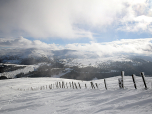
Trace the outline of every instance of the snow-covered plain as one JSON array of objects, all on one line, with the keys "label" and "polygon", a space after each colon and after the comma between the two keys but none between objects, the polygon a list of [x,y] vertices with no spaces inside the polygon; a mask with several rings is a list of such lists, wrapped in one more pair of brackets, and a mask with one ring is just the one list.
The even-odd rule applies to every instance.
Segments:
[{"label": "snow-covered plain", "polygon": [[[6,80],[0,80],[0,114],[138,114],[152,114],[152,90],[151,86],[152,78],[150,77],[146,77],[146,82],[148,87],[148,91],[144,89],[144,85],[141,77],[136,76],[137,88],[139,89],[135,90],[134,88],[131,76],[125,76],[124,81],[125,89],[119,89],[118,84],[118,79],[120,76],[109,78],[106,79],[108,90],[105,90],[104,83],[103,79],[97,80],[92,80],[92,82],[98,84],[98,88],[94,89],[91,88],[90,81],[84,81],[67,79],[57,78],[22,78]],[[55,84],[62,81],[66,84],[65,88],[56,88]],[[69,82],[73,82],[77,84],[78,89],[71,89]],[[49,85],[53,84],[53,89],[49,89]],[[78,81],[81,84],[81,90],[78,85]],[[85,88],[85,84],[87,85],[87,89]]]}]

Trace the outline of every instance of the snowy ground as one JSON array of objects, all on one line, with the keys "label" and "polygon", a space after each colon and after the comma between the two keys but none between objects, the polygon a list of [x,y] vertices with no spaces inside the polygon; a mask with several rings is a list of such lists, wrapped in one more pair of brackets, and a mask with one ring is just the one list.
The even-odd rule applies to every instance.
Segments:
[{"label": "snowy ground", "polygon": [[38,63],[40,64],[30,65],[24,65],[10,64],[4,64],[6,65],[10,65],[23,66],[27,66],[25,68],[16,70],[10,72],[6,72],[0,73],[0,76],[7,76],[7,78],[14,78],[17,74],[22,73],[26,74],[30,72],[28,71],[34,71],[39,67],[44,64],[47,64],[45,63]]},{"label": "snowy ground", "polygon": [[[114,77],[106,79],[107,83],[108,90],[105,90],[103,80],[93,80],[93,83],[97,83],[99,88],[91,89],[90,82],[88,81],[82,81],[66,79],[56,78],[25,78],[6,80],[0,80],[0,114],[138,114],[152,114],[152,92],[151,83],[152,78],[147,77],[146,80],[149,89],[145,91],[141,76],[136,78],[137,84],[137,90],[135,90],[130,76],[125,76],[125,89],[118,89],[118,78],[121,76],[116,76],[118,77]],[[55,83],[63,81],[68,85],[62,89],[56,88]],[[82,88],[74,89],[70,88],[69,82],[74,82],[78,85],[78,81]],[[53,89],[50,89],[49,87],[52,83]],[[85,84],[87,85],[87,89],[85,88]]]}]

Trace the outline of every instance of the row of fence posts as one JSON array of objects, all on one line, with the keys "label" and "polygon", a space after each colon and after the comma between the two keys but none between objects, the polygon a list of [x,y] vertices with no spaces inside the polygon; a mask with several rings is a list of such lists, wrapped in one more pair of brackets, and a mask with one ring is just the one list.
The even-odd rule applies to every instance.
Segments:
[{"label": "row of fence posts", "polygon": [[[122,71],[121,74],[121,78],[118,79],[119,87],[121,90],[123,88],[124,90],[124,71]],[[144,72],[141,72],[142,79],[146,90],[147,89],[148,89],[145,79],[145,77]],[[132,77],[133,83],[136,90],[137,88],[135,77],[135,74],[133,74]],[[105,86],[106,86],[106,85],[105,84]]]},{"label": "row of fence posts", "polygon": [[56,82],[54,86],[54,84],[49,85],[49,87],[50,89],[57,88],[57,89],[62,88],[67,88],[78,89],[78,86],[81,90],[81,86],[79,82],[78,81],[78,85],[77,87],[76,83],[72,82],[69,82],[69,87],[67,81],[65,84],[62,80],[62,82]]},{"label": "row of fence posts", "polygon": [[[124,89],[124,71],[122,71],[121,74],[121,78],[118,78],[118,82],[119,86],[120,89]],[[62,82],[56,82],[55,86],[56,84],[56,88],[68,88],[68,87],[68,83],[65,84],[62,80]],[[69,88],[76,89],[81,89],[81,86],[79,82],[78,83],[78,87],[77,84],[75,82],[71,82],[73,83],[69,82],[70,87]],[[142,79],[146,90],[147,89],[148,89],[145,79],[145,77],[144,72],[141,72]],[[92,82],[90,82],[91,86],[92,90],[93,89],[97,88],[98,90],[98,85],[96,82],[95,84]],[[132,77],[133,83],[136,90],[137,88],[135,77],[135,74],[133,74]],[[107,86],[106,79],[104,79],[104,83],[106,91],[108,89]],[[48,87],[51,89],[53,89],[52,84]],[[85,83],[85,87],[87,90],[87,86]]]},{"label": "row of fence posts", "polygon": [[[79,82],[78,81],[78,85],[74,82],[69,82],[69,87],[67,81],[65,84],[62,80],[62,82],[57,82],[55,83],[55,87],[53,86],[54,84],[49,85],[49,88],[52,89],[56,87],[57,89],[62,88],[68,88],[77,89],[81,89],[82,88]],[[93,89],[98,88],[98,84],[96,82],[94,86],[93,82],[90,82],[92,90]],[[85,83],[85,89],[87,89],[87,85]]]},{"label": "row of fence posts", "polygon": [[[49,89],[56,89],[54,88],[58,89],[62,88],[66,88],[69,89],[67,88],[76,89],[82,89],[82,88],[79,82],[78,83],[77,85],[75,82],[69,82],[69,86],[68,87],[68,82],[66,82],[66,83],[62,81],[63,82],[56,82],[55,84],[51,84],[47,86],[48,85],[44,86],[42,86],[38,89],[43,90],[48,88]],[[96,82],[95,84],[92,82],[90,82],[91,86],[92,89],[96,89],[97,88],[98,90],[98,85]],[[85,89],[87,89],[87,85],[85,82]],[[37,90],[32,87],[30,89],[31,90]],[[19,89],[17,90],[21,90],[23,89]]]},{"label": "row of fence posts", "polygon": [[[58,88],[56,89],[63,88],[68,88],[77,89],[81,89],[82,88],[79,82],[78,81],[78,85],[74,82],[69,82],[69,86],[68,87],[68,82],[64,83],[63,81],[61,82],[57,82],[54,84],[49,85],[48,88],[51,89]],[[118,78],[118,82],[119,86],[120,89],[124,89],[124,71],[122,71],[121,74],[121,78]],[[147,89],[148,89],[145,79],[145,77],[144,72],[141,72],[142,79],[146,90]],[[92,90],[93,89],[97,88],[98,89],[99,88],[97,83],[93,84],[95,83],[91,82],[90,82]],[[132,77],[133,83],[136,90],[137,88],[135,77],[135,74],[133,74]],[[107,86],[106,79],[104,79],[104,83],[106,91],[108,89]],[[41,86],[40,89],[41,90],[45,89],[45,86]],[[85,87],[87,90],[87,86],[85,82]],[[32,88],[31,86],[31,90],[35,90]],[[46,84],[46,88],[47,90],[47,86]]]}]

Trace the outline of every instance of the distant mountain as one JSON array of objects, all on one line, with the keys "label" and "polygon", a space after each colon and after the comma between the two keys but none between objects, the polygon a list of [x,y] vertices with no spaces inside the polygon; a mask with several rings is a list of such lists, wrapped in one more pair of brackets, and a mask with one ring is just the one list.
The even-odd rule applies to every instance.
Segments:
[{"label": "distant mountain", "polygon": [[65,49],[61,50],[42,49],[37,48],[19,49],[9,49],[5,48],[7,49],[1,49],[0,52],[1,53],[0,58],[0,62],[3,63],[8,63],[27,64],[33,64],[37,63],[42,62],[59,61],[58,60],[66,65],[71,66],[77,66],[81,67],[88,66],[93,66],[97,67],[103,65],[104,63],[107,67],[109,63],[120,61],[118,62],[121,62],[128,61],[133,63],[134,66],[138,65],[142,60],[142,64],[150,61],[151,63],[152,61],[152,57],[148,56],[134,55],[128,54],[122,53],[124,54],[110,55],[102,55],[104,56],[98,55],[98,52],[88,51],[81,51]]},{"label": "distant mountain", "polygon": [[99,56],[98,53],[90,51],[85,52],[85,51],[70,50],[68,49],[61,50],[41,49],[33,48],[30,48],[26,49],[4,49],[0,50],[1,55],[0,56],[0,62],[3,63],[12,63],[26,65],[30,65],[44,62],[50,64],[49,68],[46,68],[45,65],[43,67],[42,65],[43,73],[42,70],[34,72],[34,74],[32,71],[30,75],[35,76],[48,76],[53,72],[49,69],[56,68],[71,68],[71,70],[67,73],[62,76],[62,78],[74,79],[87,80],[91,80],[95,78],[95,77],[99,79],[106,78],[119,75],[121,74],[121,71],[125,71],[125,75],[131,75],[133,74],[140,75],[141,72],[145,72],[145,74],[151,76],[152,74],[152,69],[151,71],[152,65],[152,58],[149,56],[131,55],[127,54],[107,55]]}]

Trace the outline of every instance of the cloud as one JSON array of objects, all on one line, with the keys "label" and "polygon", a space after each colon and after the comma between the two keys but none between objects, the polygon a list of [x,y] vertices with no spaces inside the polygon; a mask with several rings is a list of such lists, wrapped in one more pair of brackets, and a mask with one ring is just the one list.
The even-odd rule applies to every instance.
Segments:
[{"label": "cloud", "polygon": [[36,40],[32,41],[22,37],[17,38],[14,39],[10,38],[12,39],[6,38],[7,39],[0,38],[0,47],[2,48],[6,48],[6,47],[11,49],[12,48],[21,48],[25,49],[30,48],[47,49],[54,50],[62,49],[62,47],[55,44],[47,44],[43,42],[39,41],[41,40]]},{"label": "cloud", "polygon": [[37,0],[29,1],[31,0],[24,1],[16,0],[14,2],[10,1],[1,6],[0,11],[1,9],[0,18],[1,18],[0,23],[1,27],[0,31],[5,35],[7,34],[14,35],[20,35],[34,37],[57,37],[66,38],[85,37],[89,37],[91,38],[92,36],[90,32],[73,26],[74,23],[72,18],[73,12],[74,12],[72,8],[73,4],[71,1],[67,0],[66,1],[58,0],[54,1],[50,0],[43,0],[45,1]]},{"label": "cloud", "polygon": [[151,33],[152,25],[152,6],[149,0],[134,0],[133,2],[129,2],[131,1],[129,0],[126,2],[127,6],[125,10],[126,14],[126,15],[122,16],[124,17],[120,19],[120,24],[121,26],[117,28],[117,30],[129,32],[147,32]]},{"label": "cloud", "polygon": [[0,26],[1,24],[0,31],[0,36],[2,37],[15,36],[13,37],[19,36],[39,38],[61,38],[66,39],[81,38],[85,37],[93,39],[94,35],[94,31],[104,32],[109,30],[105,28],[113,26],[118,30],[121,31],[135,32],[140,30],[145,31],[145,30],[152,31],[151,25],[152,23],[151,19],[152,13],[152,7],[150,7],[150,2],[147,0],[133,0],[135,1],[129,0],[75,0],[77,1],[69,0],[31,0],[9,0],[5,1],[0,1]]},{"label": "cloud", "polygon": [[106,56],[114,56],[122,54],[127,54],[125,55],[131,54],[138,55],[142,55],[146,56],[144,55],[151,56],[152,54],[152,50],[151,52],[152,46],[152,38],[148,38],[144,39],[122,39],[117,41],[101,43],[95,43],[93,42],[89,44],[68,44],[67,43],[66,48],[70,49],[77,50],[85,52],[92,52],[96,53],[99,57]]},{"label": "cloud", "polygon": [[[86,43],[80,43],[66,44],[65,46],[54,44],[47,44],[38,40],[35,40],[31,41],[25,38],[21,37],[20,38],[10,39],[6,39],[0,38],[0,50],[1,56],[4,55],[18,55],[26,57],[39,57],[43,56],[51,58],[55,57],[60,58],[67,58],[67,62],[68,61],[73,60],[68,64],[73,64],[73,62],[76,64],[80,63],[81,64],[89,65],[91,62],[91,64],[95,64],[97,62],[107,61],[109,60],[122,61],[126,61],[131,60],[127,57],[138,56],[146,56],[151,58],[152,56],[152,38],[138,39],[123,39],[115,41],[110,42],[98,43],[94,42]],[[68,58],[73,58],[71,59],[68,60]]]},{"label": "cloud", "polygon": [[21,48],[25,49],[29,48],[33,48],[49,50],[60,50],[64,49],[77,50],[79,54],[80,51],[86,53],[95,53],[99,56],[112,56],[118,54],[136,54],[147,55],[151,55],[152,53],[151,48],[152,50],[152,38],[136,39],[123,39],[115,41],[110,42],[98,43],[94,42],[86,43],[79,43],[67,44],[64,46],[63,46],[56,44],[49,44],[42,42],[39,40],[34,40],[32,41],[22,37],[18,37],[20,38],[11,39],[7,38],[7,39],[0,38],[0,48],[7,48],[11,49],[14,48],[16,49]]}]

